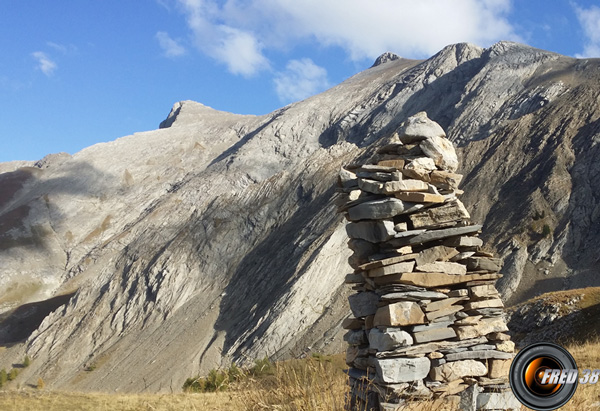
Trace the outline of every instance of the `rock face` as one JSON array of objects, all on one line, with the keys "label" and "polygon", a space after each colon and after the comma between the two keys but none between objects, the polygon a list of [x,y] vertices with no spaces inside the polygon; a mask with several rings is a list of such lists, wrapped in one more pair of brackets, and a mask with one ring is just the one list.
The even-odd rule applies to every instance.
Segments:
[{"label": "rock face", "polygon": [[[434,169],[410,176],[426,183],[421,191],[395,192],[388,195],[404,200],[403,194],[426,194],[430,196],[405,198],[423,205],[425,211],[406,212],[401,206],[395,214],[377,218],[375,213],[368,213],[368,207],[380,207],[374,202],[361,203],[370,219],[350,223],[346,226],[355,227],[357,223],[372,226],[388,225],[390,234],[395,227],[402,226],[404,230],[397,235],[373,236],[371,254],[354,255],[348,260],[354,271],[350,284],[356,293],[348,297],[353,316],[344,320],[344,324],[353,325],[344,338],[348,342],[347,363],[350,367],[350,411],[358,411],[373,407],[381,409],[419,398],[426,398],[443,401],[445,396],[462,393],[462,398],[499,393],[510,397],[507,365],[499,363],[488,370],[488,361],[511,361],[515,344],[503,332],[508,330],[503,314],[503,303],[494,285],[501,267],[501,261],[482,249],[483,241],[476,236],[483,226],[471,223],[469,214],[458,198],[463,190],[438,187],[429,183],[431,172],[448,168],[447,162],[435,161]],[[386,170],[389,174],[402,175],[402,181],[410,182],[403,171],[413,163],[439,156],[436,151],[422,149],[431,146],[430,140],[445,139],[445,132],[422,112],[405,120],[396,133],[405,145],[418,145],[406,151],[394,145],[384,145],[358,169],[381,166],[380,161],[395,160],[397,165]],[[451,142],[435,143],[444,148],[447,158],[457,158]],[[338,187],[348,204],[353,203],[342,182]],[[350,208],[342,204],[340,210],[350,222]],[[371,196],[370,192],[362,189],[357,199]],[[356,301],[361,301],[362,316],[357,316]],[[356,230],[346,229],[350,237],[360,234]],[[366,371],[366,377],[352,377],[362,371]],[[424,213],[428,217],[427,224],[421,224]],[[470,393],[467,387],[482,386]],[[341,175],[347,176],[350,171],[342,168]],[[357,172],[358,186],[361,187],[361,176]],[[413,156],[420,151],[422,156]]]},{"label": "rock face", "polygon": [[[417,147],[400,146],[400,140],[384,141],[407,117],[423,111],[447,132],[447,139],[457,145],[458,170],[429,173],[428,183],[449,191],[458,188],[457,174],[465,175],[462,200],[474,221],[484,223],[481,238],[505,259],[505,298],[518,302],[539,291],[590,285],[599,280],[596,249],[585,245],[598,243],[600,209],[594,196],[600,189],[598,175],[600,64],[597,60],[578,60],[504,41],[486,49],[467,44],[450,45],[426,61],[397,59],[361,72],[331,90],[263,116],[234,116],[190,101],[178,102],[160,129],[89,147],[71,156],[53,156],[40,163],[16,162],[0,164],[0,343],[11,347],[0,351],[0,366],[8,367],[28,353],[35,361],[18,376],[23,384],[43,378],[48,387],[112,391],[177,391],[187,377],[236,361],[267,356],[281,358],[302,355],[308,346],[320,351],[337,350],[343,333],[338,326],[347,313],[347,290],[342,286],[349,254],[343,221],[334,212],[333,188],[336,170],[343,164],[369,157],[384,142],[418,157]],[[358,239],[351,246],[369,256],[371,243]],[[352,198],[358,194],[357,179],[344,182]],[[425,165],[406,170],[406,174],[425,175]],[[95,363],[94,378],[86,378],[85,366]],[[376,201],[385,194],[374,194],[366,201]],[[395,239],[399,244],[410,240],[410,236]],[[355,197],[357,208],[366,199]]]}]

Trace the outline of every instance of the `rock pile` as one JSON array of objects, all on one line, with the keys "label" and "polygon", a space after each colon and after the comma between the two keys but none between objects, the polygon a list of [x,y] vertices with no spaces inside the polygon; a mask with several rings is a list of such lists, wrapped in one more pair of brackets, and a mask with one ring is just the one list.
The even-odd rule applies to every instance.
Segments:
[{"label": "rock pile", "polygon": [[426,399],[456,409],[520,409],[520,403],[512,396],[507,377],[514,349],[507,332],[502,301],[495,287],[502,261],[482,250],[483,242],[478,236],[482,225],[471,224],[469,214],[457,196],[463,193],[458,187],[463,176],[455,173],[459,164],[454,148],[441,127],[422,112],[406,120],[386,145],[380,148],[368,164],[347,166],[339,172],[339,191],[343,192],[339,208],[350,222],[346,226],[352,255],[348,261],[355,272],[346,276],[346,283],[352,284],[356,293],[348,297],[352,314],[342,324],[348,331],[345,335],[351,388],[349,405],[351,410],[400,410],[407,401]]}]

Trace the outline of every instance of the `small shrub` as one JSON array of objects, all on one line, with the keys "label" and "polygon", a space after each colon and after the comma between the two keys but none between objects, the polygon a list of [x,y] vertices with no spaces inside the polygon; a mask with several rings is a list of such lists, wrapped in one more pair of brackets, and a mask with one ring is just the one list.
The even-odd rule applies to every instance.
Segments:
[{"label": "small shrub", "polygon": [[332,362],[332,358],[329,356],[324,355],[320,353],[313,352],[312,354],[312,358],[317,361],[322,362]]},{"label": "small shrub", "polygon": [[31,363],[31,360],[29,356],[27,354],[24,358],[23,362],[22,364],[24,368],[28,367]]},{"label": "small shrub", "polygon": [[0,388],[2,388],[4,384],[8,381],[8,375],[5,369],[4,368],[0,370]]},{"label": "small shrub", "polygon": [[12,368],[8,375],[8,380],[11,381],[15,380],[18,375],[18,370],[16,368]]},{"label": "small shrub", "polygon": [[543,226],[542,235],[544,238],[550,235],[551,234],[551,230],[548,224],[546,224]]},{"label": "small shrub", "polygon": [[94,362],[85,367],[85,371],[90,372],[94,371],[97,367],[97,364]]},{"label": "small shrub", "polygon": [[45,384],[44,380],[40,377],[37,381],[37,389],[40,390],[44,389],[45,385]]},{"label": "small shrub", "polygon": [[227,390],[231,383],[241,381],[245,376],[244,372],[234,363],[228,369],[222,370],[212,369],[206,377],[200,377],[188,378],[184,383],[183,390],[187,392],[215,392]]},{"label": "small shrub", "polygon": [[255,360],[255,365],[249,370],[249,374],[255,377],[267,376],[274,375],[276,370],[275,364],[267,357],[262,358],[264,359],[259,359]]}]

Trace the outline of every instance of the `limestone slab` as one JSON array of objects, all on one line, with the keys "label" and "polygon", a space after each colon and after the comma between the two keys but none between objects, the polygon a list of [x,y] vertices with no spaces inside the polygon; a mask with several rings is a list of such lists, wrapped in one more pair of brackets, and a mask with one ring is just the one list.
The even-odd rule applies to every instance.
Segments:
[{"label": "limestone slab", "polygon": [[500,351],[511,353],[513,353],[515,349],[515,343],[512,341],[504,341],[497,344],[496,345],[496,349]]},{"label": "limestone slab", "polygon": [[376,285],[382,285],[398,283],[430,288],[446,286],[464,283],[477,279],[486,279],[494,280],[502,277],[498,274],[477,274],[473,275],[469,274],[463,275],[459,275],[439,273],[430,273],[413,272],[407,273],[394,274],[374,279]]},{"label": "limestone slab", "polygon": [[445,199],[444,196],[438,194],[434,194],[423,192],[398,192],[394,194],[396,198],[405,201],[419,203],[444,203]]},{"label": "limestone slab", "polygon": [[362,329],[364,324],[364,320],[358,318],[348,317],[349,318],[345,318],[342,322],[342,328],[347,329],[353,329],[351,330],[358,329]]},{"label": "limestone slab", "polygon": [[361,221],[348,223],[346,226],[347,235],[351,238],[361,239],[373,243],[378,243],[386,241],[393,238],[396,233],[394,229],[394,223],[390,220],[372,220],[370,221]]},{"label": "limestone slab", "polygon": [[387,329],[383,331],[377,328],[372,328],[368,335],[369,347],[378,351],[390,351],[396,348],[412,345],[414,341],[412,337],[408,332],[398,329]]},{"label": "limestone slab", "polygon": [[360,178],[358,180],[358,186],[362,191],[374,194],[382,194],[383,192],[384,183],[379,181],[372,180],[368,179]]},{"label": "limestone slab", "polygon": [[439,351],[443,352],[459,348],[463,348],[487,342],[486,337],[478,337],[473,339],[458,341],[445,341],[433,342],[397,349],[393,351],[377,353],[376,357],[380,358],[400,356],[406,356],[425,355],[434,351]]},{"label": "limestone slab", "polygon": [[376,359],[375,365],[377,376],[383,383],[395,383],[410,382],[423,379],[428,375],[430,368],[430,360],[424,356],[420,358],[400,358]]},{"label": "limestone slab", "polygon": [[357,185],[357,178],[356,174],[350,171],[343,168],[341,168],[338,175],[338,185],[345,188],[349,188]]},{"label": "limestone slab", "polygon": [[474,310],[486,308],[500,308],[504,307],[504,305],[501,299],[497,298],[496,299],[492,299],[477,301],[473,301],[466,304],[465,305],[465,309],[468,310]]},{"label": "limestone slab", "polygon": [[456,353],[447,354],[445,357],[449,362],[454,361],[470,359],[482,359],[480,360],[489,359],[511,359],[514,354],[493,350],[479,350],[477,351],[467,351]]},{"label": "limestone slab", "polygon": [[418,235],[423,233],[427,230],[423,229],[418,229],[416,230],[409,230],[401,232],[397,232],[393,235],[395,239],[402,238],[406,238]]},{"label": "limestone slab", "polygon": [[415,265],[415,261],[406,261],[402,262],[371,269],[367,272],[369,277],[379,277],[399,273],[407,272],[411,272]]},{"label": "limestone slab", "polygon": [[502,263],[501,259],[496,258],[480,257],[470,257],[464,260],[464,261],[470,271],[478,270],[497,271],[501,270]]},{"label": "limestone slab", "polygon": [[448,298],[429,303],[424,306],[425,311],[429,312],[434,311],[445,309],[457,303],[462,301],[467,300],[467,297],[451,297],[453,298]]},{"label": "limestone slab", "polygon": [[467,273],[467,266],[458,263],[448,262],[436,261],[430,263],[418,265],[416,267],[416,271],[427,272],[437,272],[449,274],[459,275],[463,275]]},{"label": "limestone slab", "polygon": [[404,326],[425,323],[425,317],[423,312],[416,302],[402,301],[384,306],[377,309],[373,322],[374,326]]},{"label": "limestone slab", "polygon": [[454,289],[456,290],[452,290],[448,293],[448,297],[464,297],[469,295],[469,293],[468,289]]},{"label": "limestone slab", "polygon": [[436,207],[432,207],[420,212],[412,214],[409,217],[413,224],[413,228],[418,228],[434,226],[439,224],[469,219],[470,215],[460,200],[457,199]]},{"label": "limestone slab", "polygon": [[443,246],[435,246],[426,249],[419,252],[417,257],[415,258],[417,265],[421,265],[438,261],[447,261],[459,252],[454,248]]},{"label": "limestone slab", "polygon": [[401,300],[403,299],[413,301],[420,301],[425,299],[432,300],[440,300],[448,298],[446,294],[433,291],[409,291],[407,292],[397,292],[382,294],[380,298],[383,302],[383,300]]},{"label": "limestone slab", "polygon": [[365,164],[361,165],[356,169],[356,173],[364,172],[369,173],[375,173],[379,172],[390,173],[396,171],[396,168],[379,164],[376,165],[372,164]]},{"label": "limestone slab", "polygon": [[[436,230],[429,230],[422,234],[406,239],[400,239],[390,240],[391,243],[398,246],[422,244],[432,241],[441,240],[446,238],[480,231],[482,227],[481,225],[471,225],[469,226],[448,228]],[[452,246],[452,244],[443,244],[447,246]]]},{"label": "limestone slab", "polygon": [[368,270],[381,267],[386,266],[405,261],[413,260],[419,255],[416,253],[410,253],[408,254],[402,255],[383,259],[363,264],[358,267],[362,270]]},{"label": "limestone slab", "polygon": [[488,377],[492,379],[506,377],[508,377],[510,368],[513,359],[489,359],[488,364],[489,370]]},{"label": "limestone slab", "polygon": [[[391,171],[386,172],[378,171],[369,172],[365,171],[358,171],[356,174],[359,179],[363,179],[373,180],[381,182],[386,182],[397,181],[401,178],[402,174],[394,169]],[[359,181],[359,188],[360,186],[360,180]]]},{"label": "limestone slab", "polygon": [[391,194],[399,192],[426,192],[428,189],[428,184],[424,181],[412,179],[406,179],[399,181],[391,181],[384,184],[383,189],[383,193],[387,194]]},{"label": "limestone slab", "polygon": [[522,405],[520,401],[515,397],[511,390],[499,392],[483,392],[478,395],[476,401],[476,409],[481,411],[494,410],[520,410]]},{"label": "limestone slab", "polygon": [[465,326],[455,327],[456,332],[459,339],[470,339],[485,335],[490,333],[494,333],[508,331],[505,321],[501,318],[483,318],[480,323],[475,325],[469,326]]},{"label": "limestone slab", "polygon": [[450,339],[456,337],[456,332],[451,328],[440,328],[436,328],[412,333],[415,343],[423,343],[432,341],[436,341]]},{"label": "limestone slab", "polygon": [[405,164],[405,160],[401,159],[392,159],[388,160],[382,160],[377,163],[377,165],[382,166],[393,168],[395,170],[401,170],[403,169]]},{"label": "limestone slab", "polygon": [[471,296],[475,298],[494,297],[498,296],[499,293],[493,284],[485,284],[487,285],[476,286],[470,287],[470,292]]},{"label": "limestone slab", "polygon": [[347,284],[360,284],[365,282],[365,280],[362,274],[354,273],[349,273],[351,274],[346,274],[344,282]]},{"label": "limestone slab", "polygon": [[367,343],[367,337],[364,331],[362,330],[350,330],[344,334],[343,338],[349,345],[353,345],[358,346]]},{"label": "limestone slab", "polygon": [[455,238],[451,238],[444,241],[444,245],[452,247],[479,247],[483,245],[483,240],[477,237],[471,236],[462,236]]},{"label": "limestone slab", "polygon": [[430,378],[435,381],[444,381],[448,382],[465,377],[485,376],[488,371],[486,366],[482,362],[474,360],[465,360],[459,361],[448,362],[437,367],[432,368],[429,374]]},{"label": "limestone slab", "polygon": [[453,314],[463,309],[463,307],[458,305],[456,306],[450,306],[439,310],[427,312],[426,317],[428,321],[433,321],[439,318],[445,317]]},{"label": "limestone slab", "polygon": [[396,198],[389,197],[381,199],[367,201],[352,207],[348,209],[348,216],[349,220],[354,221],[369,219],[375,220],[382,219],[391,218],[398,215],[415,211],[423,207],[423,204],[408,203]]},{"label": "limestone slab", "polygon": [[440,189],[449,190],[454,190],[458,189],[458,187],[463,177],[463,175],[440,170],[435,170],[431,172],[430,177],[431,184],[435,186]]},{"label": "limestone slab", "polygon": [[377,304],[379,300],[379,297],[376,293],[368,291],[369,292],[360,292],[349,296],[348,299],[350,307],[352,312],[355,317],[364,317],[368,315],[374,315],[377,311]]},{"label": "limestone slab", "polygon": [[419,145],[424,154],[433,159],[435,164],[439,169],[450,172],[456,171],[458,167],[458,159],[453,144],[447,139],[443,137],[432,136],[420,142]]},{"label": "limestone slab", "polygon": [[431,172],[423,168],[409,169],[411,168],[405,168],[400,172],[407,178],[412,179],[416,179],[421,180],[425,182],[429,182],[430,180],[429,173]]}]

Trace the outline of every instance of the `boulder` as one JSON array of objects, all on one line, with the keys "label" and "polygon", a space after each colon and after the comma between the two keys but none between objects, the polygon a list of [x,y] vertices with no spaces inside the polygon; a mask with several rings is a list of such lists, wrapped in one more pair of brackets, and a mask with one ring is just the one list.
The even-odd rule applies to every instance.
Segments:
[{"label": "boulder", "polygon": [[452,143],[444,137],[433,136],[420,142],[419,145],[424,154],[431,158],[439,169],[450,172],[454,172],[458,167],[458,159]]},{"label": "boulder", "polygon": [[428,138],[437,137],[445,137],[446,135],[441,126],[428,118],[427,113],[423,111],[412,116],[405,120],[396,131],[399,139],[404,144],[408,144],[424,140]]}]

